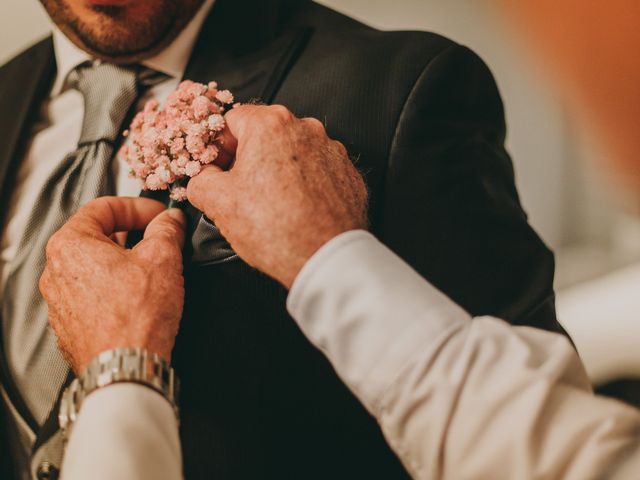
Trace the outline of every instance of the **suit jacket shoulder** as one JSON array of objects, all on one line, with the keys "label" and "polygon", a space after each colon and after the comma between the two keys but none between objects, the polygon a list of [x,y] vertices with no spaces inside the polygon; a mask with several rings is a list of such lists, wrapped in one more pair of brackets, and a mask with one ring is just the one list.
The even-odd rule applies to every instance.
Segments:
[{"label": "suit jacket shoulder", "polygon": [[334,63],[337,67],[351,63],[352,68],[342,72],[348,79],[350,71],[359,71],[367,76],[371,74],[383,78],[391,73],[394,77],[393,83],[389,84],[390,93],[402,91],[403,85],[396,83],[404,79],[409,85],[416,81],[419,74],[431,60],[447,49],[457,45],[454,41],[435,33],[420,31],[381,31],[321,5],[309,2],[294,19],[294,23],[305,25],[313,28],[313,35],[308,54],[322,65]]},{"label": "suit jacket shoulder", "polygon": [[275,100],[292,108],[299,116],[312,116],[323,120],[330,135],[343,142],[365,175],[371,192],[371,229],[419,272],[474,315],[494,315],[518,324],[528,324],[563,333],[555,317],[553,286],[554,257],[528,223],[516,190],[512,162],[504,146],[506,130],[503,105],[495,80],[486,64],[471,50],[437,34],[425,32],[379,31],[315,3],[307,3],[293,20],[314,30],[304,51],[291,70]]},{"label": "suit jacket shoulder", "polygon": [[335,36],[340,42],[353,41],[358,43],[362,40],[372,43],[362,44],[363,50],[359,53],[369,52],[375,56],[379,49],[385,51],[405,52],[409,55],[415,55],[427,59],[450,46],[455,45],[454,41],[435,33],[423,31],[386,31],[380,30],[331,9],[312,2],[310,2],[295,16],[295,22],[304,23],[314,28],[315,34]]},{"label": "suit jacket shoulder", "polygon": [[25,72],[25,66],[39,67],[44,60],[48,60],[53,48],[52,39],[50,36],[37,42],[23,50],[0,66],[0,88],[5,86],[4,83],[5,78],[12,76],[14,74],[19,74],[23,76]]}]

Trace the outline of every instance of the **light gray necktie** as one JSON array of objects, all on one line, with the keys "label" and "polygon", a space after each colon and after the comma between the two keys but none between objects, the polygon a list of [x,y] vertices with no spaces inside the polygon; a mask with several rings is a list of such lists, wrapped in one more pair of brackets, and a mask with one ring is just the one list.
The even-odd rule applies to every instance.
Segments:
[{"label": "light gray necktie", "polygon": [[56,399],[68,373],[68,367],[57,347],[55,336],[48,324],[46,305],[39,292],[38,282],[45,264],[45,247],[48,240],[83,204],[98,197],[114,193],[111,165],[124,120],[138,97],[140,88],[158,82],[160,77],[149,70],[113,65],[86,62],[69,73],[68,84],[84,96],[84,116],[81,136],[76,150],[68,155],[47,181],[31,213],[10,269],[3,296],[2,320],[4,351],[9,370],[27,406],[39,424],[45,420]]}]

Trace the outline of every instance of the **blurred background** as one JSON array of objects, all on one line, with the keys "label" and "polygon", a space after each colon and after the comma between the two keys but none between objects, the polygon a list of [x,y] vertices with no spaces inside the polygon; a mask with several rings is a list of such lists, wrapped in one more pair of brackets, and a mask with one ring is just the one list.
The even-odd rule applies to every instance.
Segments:
[{"label": "blurred background", "polygon": [[[594,383],[599,384],[620,377],[628,377],[640,371],[640,322],[636,321],[640,298],[633,285],[640,285],[640,222],[629,212],[633,210],[603,172],[603,156],[607,154],[593,135],[587,121],[574,115],[558,95],[540,58],[535,57],[490,1],[481,0],[319,0],[324,4],[380,29],[406,29],[435,31],[468,46],[479,54],[493,71],[504,100],[508,127],[508,147],[514,162],[521,199],[533,225],[556,254],[557,266],[556,280],[559,318],[573,337]],[[37,0],[1,0],[0,5],[0,64],[50,31],[51,27]]]}]

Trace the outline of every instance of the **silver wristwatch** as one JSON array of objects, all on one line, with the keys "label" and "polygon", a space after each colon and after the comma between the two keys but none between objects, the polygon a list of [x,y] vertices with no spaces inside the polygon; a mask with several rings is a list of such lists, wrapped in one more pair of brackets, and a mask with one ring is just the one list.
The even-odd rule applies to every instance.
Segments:
[{"label": "silver wristwatch", "polygon": [[91,361],[85,371],[66,388],[62,396],[59,414],[59,423],[65,442],[69,439],[70,433],[85,398],[99,388],[118,382],[134,382],[151,388],[165,397],[172,405],[178,418],[177,394],[178,388],[178,382],[173,370],[165,360],[140,348],[119,348],[103,352]]}]

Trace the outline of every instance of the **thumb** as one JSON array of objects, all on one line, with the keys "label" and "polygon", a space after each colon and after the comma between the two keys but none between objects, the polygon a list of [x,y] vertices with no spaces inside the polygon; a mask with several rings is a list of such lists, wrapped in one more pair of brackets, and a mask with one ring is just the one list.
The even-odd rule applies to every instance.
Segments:
[{"label": "thumb", "polygon": [[155,256],[170,255],[175,255],[175,252],[181,253],[185,238],[186,219],[185,214],[179,209],[174,208],[164,211],[159,214],[150,222],[145,231],[143,239],[135,248],[145,250],[150,249],[149,253]]},{"label": "thumb", "polygon": [[209,165],[202,170],[199,174],[191,178],[187,186],[187,196],[190,203],[198,209],[203,212],[211,219],[215,219],[224,209],[227,203],[228,194],[234,190],[230,187],[231,172],[226,172],[217,166],[213,165]]}]

